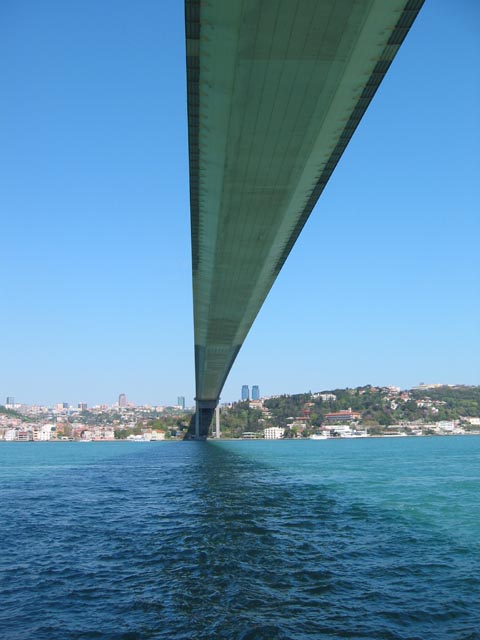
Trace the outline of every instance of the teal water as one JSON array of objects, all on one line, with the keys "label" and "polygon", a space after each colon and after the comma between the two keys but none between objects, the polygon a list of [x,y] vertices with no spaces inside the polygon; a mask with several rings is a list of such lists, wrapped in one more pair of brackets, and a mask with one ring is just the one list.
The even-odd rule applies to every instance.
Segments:
[{"label": "teal water", "polygon": [[0,638],[7,640],[135,639],[311,639],[315,638],[442,639],[480,639],[480,437],[450,437],[308,441],[255,441],[187,443],[0,443]]}]

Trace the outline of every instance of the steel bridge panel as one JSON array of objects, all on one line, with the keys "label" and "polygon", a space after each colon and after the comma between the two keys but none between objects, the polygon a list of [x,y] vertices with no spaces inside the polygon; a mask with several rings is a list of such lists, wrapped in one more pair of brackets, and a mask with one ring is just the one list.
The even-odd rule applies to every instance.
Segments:
[{"label": "steel bridge panel", "polygon": [[263,302],[301,230],[423,3],[419,0],[210,0],[186,0],[187,72],[196,376],[196,398],[203,403],[216,403],[231,366]]}]

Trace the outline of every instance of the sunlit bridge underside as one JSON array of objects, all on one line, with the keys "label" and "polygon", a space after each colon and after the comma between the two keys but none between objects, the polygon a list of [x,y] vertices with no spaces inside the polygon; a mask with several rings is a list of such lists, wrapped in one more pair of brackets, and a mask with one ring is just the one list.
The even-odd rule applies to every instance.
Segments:
[{"label": "sunlit bridge underside", "polygon": [[206,435],[225,380],[247,334],[270,289],[357,126],[424,2],[419,0],[185,0],[191,214],[196,374],[197,435]]}]

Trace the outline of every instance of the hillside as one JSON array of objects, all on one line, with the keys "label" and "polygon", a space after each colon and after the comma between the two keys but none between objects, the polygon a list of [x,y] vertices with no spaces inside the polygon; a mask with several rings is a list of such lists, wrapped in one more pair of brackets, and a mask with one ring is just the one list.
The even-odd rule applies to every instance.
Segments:
[{"label": "hillside", "polygon": [[[325,390],[319,393],[306,393],[294,395],[284,395],[265,400],[264,405],[270,412],[273,423],[286,427],[291,418],[304,418],[314,427],[318,427],[325,422],[327,414],[347,410],[360,413],[363,425],[376,425],[385,426],[405,422],[437,422],[445,420],[460,420],[466,416],[480,416],[480,386],[444,386],[428,389],[399,390],[389,387],[376,387],[368,385],[363,387]],[[320,396],[336,396],[326,400]]]}]

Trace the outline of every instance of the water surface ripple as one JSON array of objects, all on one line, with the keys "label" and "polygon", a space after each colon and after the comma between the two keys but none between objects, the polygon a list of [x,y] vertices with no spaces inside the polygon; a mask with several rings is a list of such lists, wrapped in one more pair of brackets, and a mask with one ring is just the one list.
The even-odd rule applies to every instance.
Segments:
[{"label": "water surface ripple", "polygon": [[253,639],[362,638],[387,640],[480,639],[480,437],[373,439],[349,441],[178,443],[0,443],[0,533],[3,549],[0,559],[0,638],[10,640]]}]

